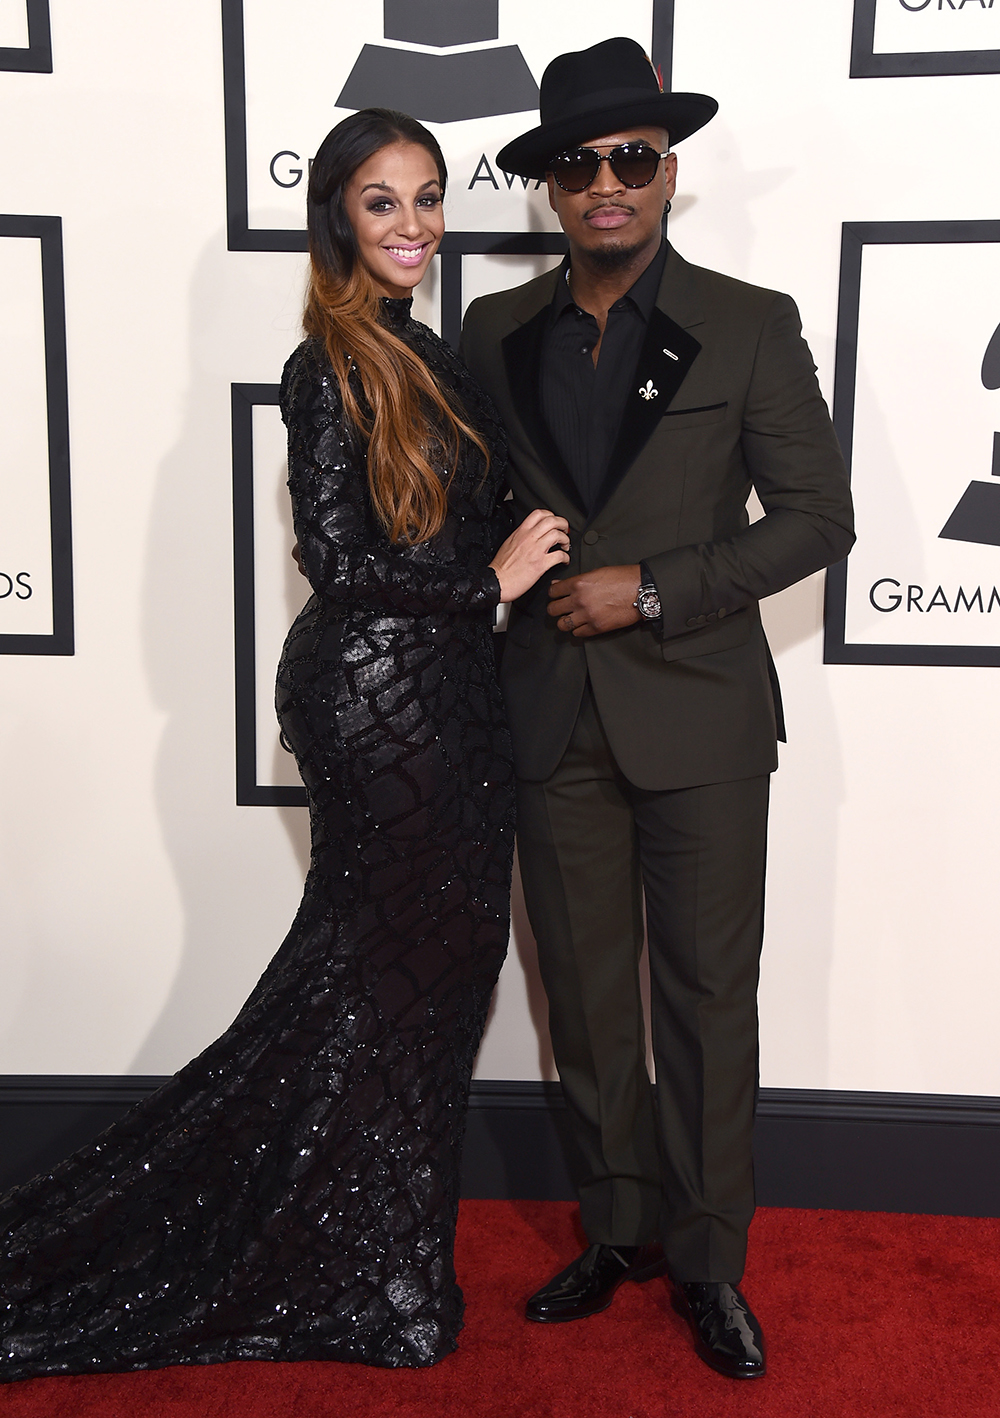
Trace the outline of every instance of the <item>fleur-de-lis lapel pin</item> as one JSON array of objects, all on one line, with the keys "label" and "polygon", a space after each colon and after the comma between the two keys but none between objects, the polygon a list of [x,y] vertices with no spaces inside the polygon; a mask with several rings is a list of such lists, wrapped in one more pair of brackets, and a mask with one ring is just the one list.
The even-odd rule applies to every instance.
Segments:
[{"label": "fleur-de-lis lapel pin", "polygon": [[645,386],[641,386],[638,392],[644,399],[648,401],[656,397],[659,391],[654,387],[651,378]]}]

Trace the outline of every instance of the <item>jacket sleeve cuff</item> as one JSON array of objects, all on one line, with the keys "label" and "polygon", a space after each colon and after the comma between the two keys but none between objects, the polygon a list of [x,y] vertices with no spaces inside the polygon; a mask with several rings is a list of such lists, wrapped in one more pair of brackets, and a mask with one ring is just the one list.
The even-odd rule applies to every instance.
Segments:
[{"label": "jacket sleeve cuff", "polygon": [[652,586],[656,588],[661,603],[661,615],[651,620],[642,617],[642,623],[650,627],[657,639],[663,640],[664,629],[662,594],[647,562],[640,561],[640,589],[645,586]]}]

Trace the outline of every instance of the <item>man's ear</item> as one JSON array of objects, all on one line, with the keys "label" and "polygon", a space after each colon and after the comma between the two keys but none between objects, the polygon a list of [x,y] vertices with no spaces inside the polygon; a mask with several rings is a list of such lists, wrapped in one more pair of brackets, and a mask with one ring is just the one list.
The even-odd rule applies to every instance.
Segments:
[{"label": "man's ear", "polygon": [[553,211],[557,211],[555,196],[555,181],[551,172],[546,173],[546,179],[548,194],[549,205]]},{"label": "man's ear", "polygon": [[664,160],[664,173],[666,181],[666,196],[669,201],[675,194],[676,187],[677,165],[677,158],[675,152],[669,152]]}]

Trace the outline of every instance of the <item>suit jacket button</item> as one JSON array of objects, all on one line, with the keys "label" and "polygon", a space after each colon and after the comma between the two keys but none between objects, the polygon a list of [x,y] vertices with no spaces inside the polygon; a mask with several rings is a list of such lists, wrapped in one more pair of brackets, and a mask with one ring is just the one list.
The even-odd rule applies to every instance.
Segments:
[{"label": "suit jacket button", "polygon": [[686,622],[687,627],[694,628],[698,623],[697,619],[692,617],[687,619]]},{"label": "suit jacket button", "polygon": [[704,625],[706,622],[706,616],[704,614],[697,616],[697,625]]},{"label": "suit jacket button", "polygon": [[712,622],[716,620],[716,613],[713,612],[708,614],[706,618],[708,622]]},{"label": "suit jacket button", "polygon": [[600,538],[599,533],[592,529],[585,531],[583,538],[586,545],[591,546],[596,544]]},{"label": "suit jacket button", "polygon": [[725,607],[718,609],[717,616],[721,620],[727,613]]}]

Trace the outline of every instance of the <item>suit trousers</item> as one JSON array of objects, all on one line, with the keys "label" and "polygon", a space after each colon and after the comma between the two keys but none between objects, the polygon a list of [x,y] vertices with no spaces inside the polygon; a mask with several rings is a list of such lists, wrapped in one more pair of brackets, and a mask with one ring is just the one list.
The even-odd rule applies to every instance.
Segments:
[{"label": "suit trousers", "polygon": [[[757,990],[762,930],[769,776],[666,791],[642,790],[626,779],[616,763],[588,684],[570,743],[554,774],[545,782],[518,781],[519,860],[528,915],[538,943],[540,966],[549,1001],[553,1048],[579,1153],[581,1218],[589,1241],[631,1246],[662,1236],[671,1273],[677,1281],[739,1281],[744,1270],[747,1230],[754,1211],[752,1137],[758,1070]],[[651,986],[650,1019],[657,1088],[652,1090],[647,1070],[639,969],[643,940],[644,896]]]}]

